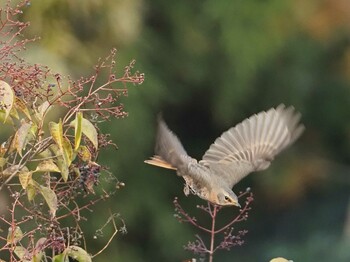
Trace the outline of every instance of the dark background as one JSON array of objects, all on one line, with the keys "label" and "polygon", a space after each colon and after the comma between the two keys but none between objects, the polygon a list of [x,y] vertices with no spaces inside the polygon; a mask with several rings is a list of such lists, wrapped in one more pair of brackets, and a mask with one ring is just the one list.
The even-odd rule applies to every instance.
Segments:
[{"label": "dark background", "polygon": [[[205,202],[193,196],[187,198],[182,194],[183,180],[171,172],[145,165],[143,161],[153,154],[156,114],[161,111],[170,128],[180,137],[189,154],[199,160],[212,141],[225,130],[253,114],[281,104],[292,105],[302,113],[306,131],[296,144],[281,154],[267,171],[252,175],[234,187],[236,192],[251,187],[255,197],[248,220],[235,226],[235,230],[247,229],[249,233],[243,238],[247,243],[228,252],[217,252],[216,261],[269,261],[272,257],[282,256],[295,261],[350,261],[349,241],[350,233],[349,197],[350,99],[350,2],[346,0],[264,0],[257,0],[155,1],[139,0],[117,1],[76,0],[72,1],[47,0],[33,1],[26,9],[22,19],[31,22],[31,27],[26,32],[26,37],[41,36],[40,40],[31,45],[26,54],[29,61],[48,65],[55,71],[76,77],[89,75],[98,58],[107,55],[112,47],[118,48],[117,67],[120,71],[133,59],[137,60],[136,69],[146,74],[146,80],[142,86],[129,86],[129,97],[121,99],[130,116],[103,125],[104,130],[109,132],[119,147],[118,152],[111,148],[105,151],[99,160],[101,164],[109,165],[116,176],[127,185],[110,200],[100,205],[92,214],[88,213],[89,221],[84,223],[89,252],[94,253],[103,247],[110,233],[105,231],[105,237],[93,240],[94,231],[105,223],[109,210],[120,213],[127,225],[128,235],[118,234],[110,245],[95,261],[178,261],[195,256],[183,249],[183,245],[194,239],[195,230],[188,225],[178,223],[174,216],[173,198],[177,195],[189,212],[195,214],[195,206]],[[232,214],[238,211],[232,208]]]}]

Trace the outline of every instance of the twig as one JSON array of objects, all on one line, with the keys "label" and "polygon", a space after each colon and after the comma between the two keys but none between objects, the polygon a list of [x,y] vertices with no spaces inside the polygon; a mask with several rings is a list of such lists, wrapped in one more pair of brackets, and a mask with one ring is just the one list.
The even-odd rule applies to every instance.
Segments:
[{"label": "twig", "polygon": [[[218,228],[217,221],[217,217],[222,208],[221,206],[214,205],[207,201],[207,206],[201,205],[196,207],[209,215],[211,219],[210,229],[200,224],[195,217],[191,217],[182,207],[176,198],[173,200],[176,212],[175,216],[179,222],[183,222],[188,223],[204,232],[209,233],[210,236],[209,249],[207,248],[205,243],[199,235],[194,236],[198,239],[194,242],[189,242],[184,248],[194,253],[203,255],[208,254],[209,258],[209,262],[212,262],[216,251],[220,249],[230,250],[232,246],[241,245],[245,242],[241,239],[247,232],[246,230],[240,231],[234,235],[232,225],[244,221],[248,218],[248,213],[251,209],[250,205],[254,201],[253,196],[249,188],[244,192],[240,192],[237,198],[246,198],[244,206],[239,210],[238,214],[231,218],[229,222]],[[223,233],[222,241],[216,244],[215,237]]]}]

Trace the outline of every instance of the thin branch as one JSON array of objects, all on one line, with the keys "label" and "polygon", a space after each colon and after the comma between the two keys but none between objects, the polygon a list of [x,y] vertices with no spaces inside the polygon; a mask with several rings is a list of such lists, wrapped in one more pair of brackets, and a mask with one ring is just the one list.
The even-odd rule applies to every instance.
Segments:
[{"label": "thin branch", "polygon": [[[251,209],[250,205],[254,199],[249,187],[245,192],[241,192],[238,196],[240,199],[245,197],[245,205],[239,210],[238,214],[233,216],[228,222],[217,229],[217,217],[222,208],[221,206],[214,205],[209,202],[208,201],[206,206],[202,205],[196,207],[211,217],[211,225],[209,229],[199,223],[195,217],[191,217],[181,206],[176,197],[174,203],[176,213],[175,216],[179,222],[183,222],[188,223],[197,228],[205,232],[209,233],[210,237],[209,244],[210,248],[208,250],[204,241],[199,235],[195,235],[197,241],[193,242],[189,242],[184,248],[194,253],[203,255],[208,253],[209,257],[209,262],[212,262],[216,251],[220,249],[230,250],[230,248],[239,245],[241,245],[245,242],[241,239],[247,232],[246,230],[242,230],[235,234],[233,234],[233,229],[232,225],[243,221],[248,218],[248,213]],[[215,238],[223,233],[222,241],[217,244],[216,245]]]},{"label": "thin branch", "polygon": [[111,213],[110,219],[112,222],[114,229],[114,231],[112,235],[109,239],[106,244],[101,250],[96,253],[97,254],[92,255],[92,258],[94,258],[99,255],[109,246],[111,242],[114,238],[118,232],[119,231],[117,227],[114,219],[114,215],[112,214]]}]

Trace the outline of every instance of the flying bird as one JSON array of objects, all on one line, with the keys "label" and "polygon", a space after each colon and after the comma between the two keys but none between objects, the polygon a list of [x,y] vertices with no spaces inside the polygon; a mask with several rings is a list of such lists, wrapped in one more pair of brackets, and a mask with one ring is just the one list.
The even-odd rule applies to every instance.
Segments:
[{"label": "flying bird", "polygon": [[167,126],[161,116],[158,117],[158,130],[156,139],[155,154],[151,159],[145,161],[145,163],[164,168],[176,170],[178,176],[182,176],[185,181],[184,191],[185,195],[193,194],[216,205],[229,206],[236,206],[240,207],[236,194],[232,191],[232,187],[251,172],[266,170],[275,156],[288,146],[292,144],[301,135],[305,128],[302,124],[299,123],[301,115],[291,106],[287,108],[282,104],[275,108],[255,114],[242,122],[226,131],[218,138],[214,142],[205,153],[202,160],[198,161],[188,155],[177,137]]}]

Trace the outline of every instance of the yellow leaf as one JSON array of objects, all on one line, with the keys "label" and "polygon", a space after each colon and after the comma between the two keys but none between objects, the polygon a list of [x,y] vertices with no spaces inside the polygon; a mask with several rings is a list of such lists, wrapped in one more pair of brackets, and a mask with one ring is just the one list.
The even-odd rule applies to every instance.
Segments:
[{"label": "yellow leaf", "polygon": [[66,163],[68,167],[69,167],[73,159],[73,150],[70,142],[68,138],[64,137],[63,142],[63,156]]},{"label": "yellow leaf", "polygon": [[23,121],[21,126],[20,127],[17,131],[14,138],[13,142],[12,147],[16,149],[20,156],[22,156],[22,151],[23,149],[26,145],[29,140],[29,137],[28,137],[30,130],[32,126],[31,124],[24,121]]},{"label": "yellow leaf", "polygon": [[2,172],[1,176],[5,178],[9,177],[14,173],[19,171],[19,165],[15,165],[11,166],[7,168]]},{"label": "yellow leaf", "polygon": [[5,116],[4,121],[5,123],[7,119],[10,114],[12,108],[14,103],[14,100],[15,96],[12,88],[5,82],[1,80],[0,81],[0,106],[2,110],[5,110]]},{"label": "yellow leaf", "polygon": [[[61,174],[64,180],[66,181],[68,177],[68,173],[65,172],[68,171],[68,170],[71,163],[72,162],[73,152],[70,142],[67,138],[63,136],[63,132],[62,121],[60,120],[58,124],[53,122],[49,123],[50,132],[55,142],[58,147],[62,157],[63,157],[64,162],[59,163],[59,161],[56,163],[58,164],[61,171]],[[57,155],[58,155],[56,151],[55,153]]]},{"label": "yellow leaf", "polygon": [[23,189],[26,189],[28,185],[31,181],[32,177],[32,172],[28,171],[22,171],[19,174],[19,178],[20,184],[21,184]]},{"label": "yellow leaf", "polygon": [[31,120],[31,116],[29,111],[24,101],[21,99],[17,97],[15,97],[15,108],[23,112],[29,120]]},{"label": "yellow leaf", "polygon": [[69,167],[66,165],[61,152],[57,145],[56,146],[55,144],[50,146],[50,149],[55,156],[57,156],[56,161],[56,163],[59,169],[60,169],[61,175],[65,182],[66,181],[67,181],[69,173]]},{"label": "yellow leaf", "polygon": [[63,130],[61,118],[59,122],[60,123],[51,122],[49,123],[49,127],[51,135],[56,143],[60,149],[63,148]]},{"label": "yellow leaf", "polygon": [[91,159],[91,154],[87,147],[85,146],[80,146],[78,150],[78,154],[82,161],[87,162],[89,162]]},{"label": "yellow leaf", "polygon": [[57,124],[53,122],[49,123],[50,128],[50,132],[54,140],[58,146],[67,165],[69,167],[71,163],[72,159],[73,152],[72,149],[70,142],[67,138],[63,136],[63,132],[62,121],[60,120],[61,121]]},{"label": "yellow leaf", "polygon": [[49,111],[50,107],[50,103],[47,101],[46,101],[38,107],[38,113],[37,111],[36,116],[40,122],[41,121],[42,121],[45,116],[45,114]]},{"label": "yellow leaf", "polygon": [[82,124],[83,114],[80,112],[79,111],[76,115],[75,124],[75,146],[74,150],[77,151],[80,145],[82,134]]},{"label": "yellow leaf", "polygon": [[40,162],[35,171],[36,172],[60,172],[60,170],[57,166],[53,161],[54,160],[48,159],[50,160],[45,160]]}]

